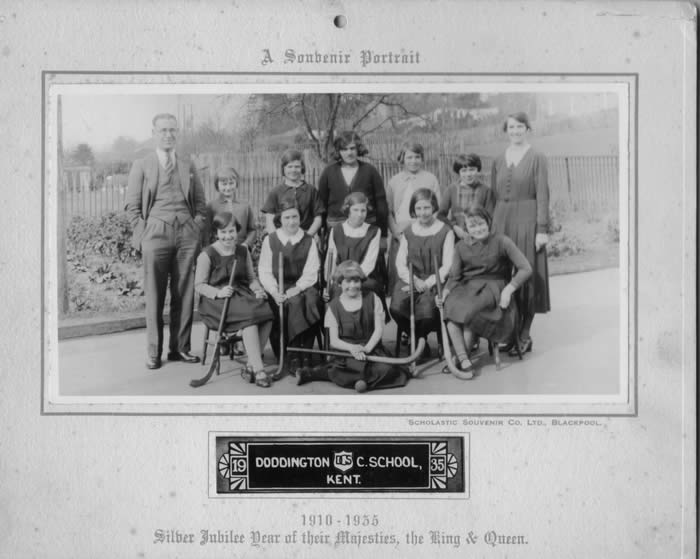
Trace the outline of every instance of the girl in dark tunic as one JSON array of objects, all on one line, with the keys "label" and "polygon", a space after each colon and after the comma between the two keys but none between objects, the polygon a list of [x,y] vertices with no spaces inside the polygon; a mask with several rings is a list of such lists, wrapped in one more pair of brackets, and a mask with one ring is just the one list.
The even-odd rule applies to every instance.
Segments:
[{"label": "girl in dark tunic", "polygon": [[[320,265],[317,246],[314,240],[300,228],[300,214],[294,200],[285,200],[281,203],[279,217],[281,227],[264,239],[262,244],[259,265],[260,281],[269,295],[269,301],[275,317],[271,335],[273,350],[279,360],[279,336],[283,336],[285,346],[312,348],[321,317],[321,299],[317,286],[318,274]],[[281,292],[278,287],[279,267],[279,253],[283,255],[284,284]],[[284,325],[279,324],[279,308],[280,304],[285,304],[284,313]]]},{"label": "girl in dark tunic", "polygon": [[295,200],[300,213],[300,227],[312,237],[316,235],[322,224],[322,219],[324,208],[320,201],[319,194],[316,188],[304,180],[305,166],[302,152],[294,149],[287,149],[281,156],[281,170],[283,177],[283,182],[271,190],[261,210],[266,216],[266,232],[273,233],[279,226],[277,218],[283,200],[288,199]]},{"label": "girl in dark tunic", "polygon": [[[198,257],[195,275],[195,290],[200,294],[199,311],[202,321],[212,330],[218,329],[224,305],[224,299],[231,298],[224,324],[224,333],[241,331],[244,347],[248,357],[247,369],[259,386],[269,386],[263,367],[261,355],[269,336],[273,315],[267,302],[265,291],[255,275],[251,257],[247,247],[237,242],[241,226],[231,212],[220,212],[213,217],[212,224],[217,232],[217,241],[206,248]],[[234,261],[236,266],[233,286],[228,285]]]},{"label": "girl in dark tunic", "polygon": [[341,210],[345,197],[352,192],[362,192],[367,196],[371,209],[368,213],[367,222],[378,226],[382,232],[382,236],[386,238],[388,223],[388,212],[386,194],[382,177],[374,166],[357,158],[367,155],[368,151],[356,133],[352,131],[345,131],[338,134],[333,142],[335,162],[330,164],[323,170],[318,183],[319,196],[326,213],[326,226],[328,230],[335,225],[344,221],[345,217]]},{"label": "girl in dark tunic", "polygon": [[[527,134],[531,129],[526,113],[519,112],[508,116],[502,130],[508,135],[510,143],[504,154],[495,159],[492,168],[491,186],[497,200],[493,216],[493,232],[508,236],[526,257],[533,271],[532,276],[522,287],[519,297],[522,322],[520,336],[523,352],[532,350],[530,330],[535,313],[547,313],[550,309],[549,283],[546,247],[548,243],[547,229],[549,221],[549,193],[547,163],[546,157],[531,147],[527,140]],[[517,353],[513,348],[511,354]]]},{"label": "girl in dark tunic", "polygon": [[[488,211],[480,206],[474,206],[466,212],[465,219],[468,236],[457,243],[448,281],[443,292],[444,313],[450,338],[454,347],[458,366],[464,371],[469,371],[473,368],[466,348],[472,347],[475,329],[488,339],[505,339],[516,325],[503,319],[502,309],[508,309],[513,293],[531,276],[531,267],[524,255],[508,237],[498,234],[490,234],[491,217]],[[518,271],[511,277],[513,267]]]},{"label": "girl in dark tunic", "polygon": [[363,291],[362,283],[366,278],[360,265],[353,261],[344,261],[336,268],[333,279],[341,288],[340,294],[330,302],[325,317],[325,325],[328,329],[331,347],[338,350],[351,352],[352,358],[337,358],[329,365],[325,364],[312,368],[304,367],[298,371],[297,382],[301,384],[315,380],[327,380],[345,388],[353,388],[359,392],[374,389],[400,387],[408,383],[409,373],[406,367],[367,361],[366,355],[389,356],[382,346],[381,340],[384,323],[384,312],[379,298],[371,291]]},{"label": "girl in dark tunic", "polygon": [[[439,325],[439,313],[435,301],[437,281],[445,282],[451,266],[454,248],[454,235],[449,226],[437,219],[438,205],[435,193],[428,189],[418,189],[412,196],[409,207],[410,215],[417,220],[403,231],[396,259],[396,265],[398,280],[393,291],[390,310],[392,316],[400,328],[407,332],[410,324],[409,274],[408,267],[409,262],[413,264],[415,299],[415,325],[417,338],[426,337],[429,332],[437,329]],[[439,269],[439,279],[434,274],[434,258],[437,258]],[[426,343],[425,357],[430,356],[430,349]]]},{"label": "girl in dark tunic", "polygon": [[[383,286],[385,285],[385,269],[384,260],[380,255],[380,247],[381,233],[378,227],[365,222],[366,216],[369,209],[369,202],[366,196],[360,192],[354,192],[347,196],[343,205],[343,211],[347,218],[345,222],[336,225],[329,236],[328,248],[324,270],[331,270],[331,278],[327,278],[330,285],[328,300],[332,299],[340,294],[340,286],[332,281],[332,272],[339,263],[349,260],[358,262],[366,278],[363,284],[363,291],[372,291],[378,296],[382,304],[387,320],[388,314]],[[328,261],[334,255],[333,262]]]}]

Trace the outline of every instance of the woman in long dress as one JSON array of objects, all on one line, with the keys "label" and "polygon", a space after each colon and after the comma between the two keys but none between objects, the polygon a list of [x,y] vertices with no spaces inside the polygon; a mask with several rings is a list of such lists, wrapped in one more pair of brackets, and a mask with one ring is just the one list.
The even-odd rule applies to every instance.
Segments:
[{"label": "woman in long dress", "polygon": [[[508,236],[526,257],[533,271],[532,276],[521,288],[519,294],[519,304],[522,321],[520,332],[521,351],[531,351],[533,346],[530,332],[535,313],[547,313],[550,309],[549,280],[546,247],[549,241],[547,233],[549,221],[549,189],[546,157],[531,146],[528,141],[528,132],[532,129],[526,113],[518,112],[508,116],[503,128],[509,139],[510,144],[503,154],[493,161],[491,181],[496,200],[492,226],[493,232]],[[510,353],[515,354],[516,350],[512,348]]]}]

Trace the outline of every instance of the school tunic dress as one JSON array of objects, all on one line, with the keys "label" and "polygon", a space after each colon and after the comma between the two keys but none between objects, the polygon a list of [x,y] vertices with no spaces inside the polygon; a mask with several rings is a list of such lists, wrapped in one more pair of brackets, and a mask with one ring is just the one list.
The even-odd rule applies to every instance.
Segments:
[{"label": "school tunic dress", "polygon": [[[531,268],[526,258],[510,239],[502,235],[491,234],[485,240],[477,241],[469,237],[457,243],[448,281],[445,288],[449,290],[444,306],[444,315],[446,319],[470,328],[485,338],[496,341],[507,341],[514,328],[514,313],[504,313],[499,305],[501,292],[507,283],[511,283],[517,290],[531,276]],[[511,272],[514,266],[517,271],[511,280]],[[515,296],[512,297],[510,306],[514,305]]]},{"label": "school tunic dress", "polygon": [[548,267],[546,249],[535,252],[535,238],[537,233],[546,233],[549,220],[549,194],[547,160],[545,156],[530,147],[516,165],[508,166],[504,153],[495,159],[492,168],[492,189],[496,196],[496,204],[493,217],[492,232],[508,236],[526,257],[533,271],[529,281],[521,287],[520,297],[522,313],[544,313],[550,310]]},{"label": "school tunic dress", "polygon": [[[200,285],[198,290],[201,294],[198,308],[201,318],[205,325],[214,330],[218,329],[224,305],[226,299],[213,299],[214,292],[206,292],[207,287],[219,289],[228,284],[234,261],[237,261],[233,287],[234,292],[231,298],[226,317],[224,327],[224,332],[234,332],[252,325],[260,324],[273,319],[273,315],[266,300],[256,298],[251,288],[251,282],[256,281],[248,251],[245,246],[237,245],[234,255],[222,255],[212,245],[203,250],[209,260],[209,274],[205,285]],[[204,261],[201,256],[198,262],[198,268],[204,265]]]},{"label": "school tunic dress", "polygon": [[[356,381],[361,380],[366,381],[368,389],[390,388],[406,386],[409,378],[408,370],[401,366],[365,361],[360,361],[350,357],[334,359],[329,368],[328,375],[330,380],[339,386],[347,388],[354,388]],[[369,341],[374,331],[376,305],[379,301],[377,296],[372,292],[362,295],[362,306],[356,311],[347,311],[338,297],[330,301],[326,316],[326,327],[334,320],[338,327],[338,334],[340,339],[348,343],[364,345]],[[388,353],[384,349],[380,341],[369,355],[389,357]]]},{"label": "school tunic dress", "polygon": [[[290,186],[283,183],[273,188],[268,195],[264,205],[261,209],[261,213],[277,215],[284,201],[295,201],[300,214],[300,228],[305,231],[309,229],[317,216],[321,218],[325,210],[318,193],[317,189],[304,181],[298,186]],[[280,226],[280,223],[275,223],[276,228]]]},{"label": "school tunic dress", "polygon": [[[296,245],[291,242],[283,244],[278,236],[277,232],[273,232],[267,237],[272,258],[272,273],[275,278],[279,277],[279,256],[282,252],[284,273],[283,277],[284,291],[296,285],[304,270],[309,254],[312,249],[316,251],[315,244],[310,236],[304,235]],[[320,309],[321,301],[317,287],[312,285],[286,301],[284,311],[284,330],[287,334],[286,339],[291,340],[318,324],[321,318],[321,313]],[[269,297],[269,302],[277,318],[279,315],[279,309],[273,298]]]},{"label": "school tunic dress", "polygon": [[[448,226],[442,222],[436,220],[432,227],[438,229],[435,233],[424,236],[418,235],[413,231],[417,224],[409,227],[403,232],[407,246],[407,264],[412,262],[414,278],[425,280],[435,273],[434,266],[435,257],[440,268],[449,263],[444,262],[445,246],[452,247],[454,235]],[[415,293],[414,311],[416,321],[426,320],[435,321],[439,320],[439,312],[435,302],[436,286],[432,285],[422,293]],[[408,284],[404,279],[399,278],[393,290],[390,311],[394,320],[406,322],[410,320],[410,304],[409,293],[401,290]],[[397,257],[397,269],[399,259],[401,255],[401,249]],[[451,242],[447,244],[448,236]],[[436,278],[438,282],[442,278]]]},{"label": "school tunic dress", "polygon": [[[333,250],[335,254],[334,268],[343,261],[350,260],[359,263],[367,278],[363,284],[363,291],[372,291],[379,297],[388,320],[384,289],[386,273],[386,267],[383,258],[379,256],[379,229],[376,225],[364,224],[359,229],[367,229],[363,236],[351,236],[346,234],[345,229],[346,224],[342,223],[333,227],[330,237],[329,250]],[[331,294],[331,299],[340,293],[339,285],[334,285]],[[369,251],[372,245],[373,250]]]}]

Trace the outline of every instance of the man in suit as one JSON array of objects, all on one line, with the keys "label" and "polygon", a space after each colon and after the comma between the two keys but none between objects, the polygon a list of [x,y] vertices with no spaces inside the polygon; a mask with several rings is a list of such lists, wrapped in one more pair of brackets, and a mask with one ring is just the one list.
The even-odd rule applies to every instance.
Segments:
[{"label": "man in suit", "polygon": [[146,319],[148,346],[146,366],[150,369],[160,368],[163,345],[163,312],[167,286],[170,279],[170,328],[168,360],[198,363],[200,358],[189,353],[194,299],[194,264],[200,248],[201,229],[204,225],[206,209],[204,190],[193,163],[177,156],[175,149],[178,130],[176,116],[163,113],[153,117],[153,135],[157,145],[156,152],[134,162],[129,176],[126,211],[133,229],[132,245],[142,253],[144,272],[144,288],[146,300]]}]

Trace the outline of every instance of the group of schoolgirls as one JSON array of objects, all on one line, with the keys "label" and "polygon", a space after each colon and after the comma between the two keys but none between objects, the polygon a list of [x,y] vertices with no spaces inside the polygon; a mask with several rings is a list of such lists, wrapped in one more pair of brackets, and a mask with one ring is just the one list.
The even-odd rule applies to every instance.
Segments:
[{"label": "group of schoolgirls", "polygon": [[[382,332],[391,315],[403,332],[410,331],[411,309],[410,279],[413,284],[413,314],[416,340],[437,329],[443,309],[458,368],[468,372],[473,368],[469,355],[474,342],[472,322],[481,321],[498,307],[507,308],[514,291],[531,275],[528,261],[507,236],[491,234],[491,217],[495,203],[489,189],[475,178],[481,165],[477,155],[458,156],[453,168],[461,182],[447,188],[442,198],[436,177],[423,169],[423,148],[418,144],[405,144],[398,158],[404,169],[392,178],[381,195],[388,207],[386,224],[367,222],[368,213],[377,212],[364,188],[355,188],[352,176],[340,181],[343,200],[340,210],[345,219],[326,219],[327,238],[322,237],[323,216],[330,214],[317,189],[304,181],[304,163],[301,151],[285,150],[281,163],[284,182],[271,191],[261,211],[266,214],[266,235],[262,242],[256,278],[249,249],[256,237],[255,220],[250,207],[235,200],[239,176],[233,167],[220,168],[213,180],[219,196],[209,203],[206,234],[211,242],[197,260],[195,290],[200,294],[199,313],[210,329],[218,326],[225,298],[231,298],[224,331],[240,331],[244,348],[232,347],[229,351],[248,355],[243,377],[263,388],[278,380],[264,370],[261,354],[269,338],[277,360],[289,359],[287,370],[296,375],[297,385],[320,379],[362,392],[373,389],[405,386],[411,376],[407,367],[372,359],[389,356],[382,344]],[[300,361],[281,355],[287,346],[311,349],[321,326],[322,313],[330,347],[350,355],[314,366],[306,352]],[[390,230],[392,238],[386,261],[382,245],[382,229]],[[460,185],[469,184],[472,198],[466,205]],[[235,261],[236,265],[233,286],[227,285]],[[341,147],[338,166],[341,172],[345,158]],[[444,287],[442,298],[437,296],[437,283]],[[322,176],[328,189],[328,168]],[[386,294],[391,294],[391,305],[387,309]],[[318,238],[326,249],[320,253]]]}]

